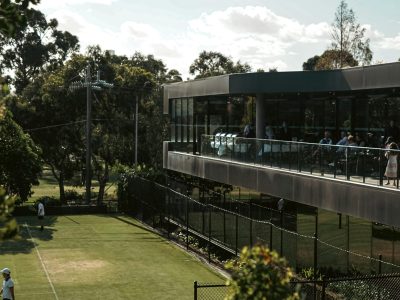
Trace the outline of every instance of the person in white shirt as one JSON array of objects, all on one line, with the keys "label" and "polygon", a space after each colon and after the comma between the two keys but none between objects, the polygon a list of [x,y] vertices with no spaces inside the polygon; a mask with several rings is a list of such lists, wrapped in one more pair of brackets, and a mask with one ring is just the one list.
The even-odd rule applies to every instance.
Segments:
[{"label": "person in white shirt", "polygon": [[41,200],[38,205],[38,217],[41,228],[40,226],[40,229],[42,232],[44,228],[43,225],[43,221],[45,214],[44,206]]},{"label": "person in white shirt", "polygon": [[14,283],[12,279],[11,280],[10,270],[7,268],[5,268],[1,270],[4,280],[3,279],[2,289],[0,294],[2,294],[2,299],[5,300],[15,300],[14,291]]}]

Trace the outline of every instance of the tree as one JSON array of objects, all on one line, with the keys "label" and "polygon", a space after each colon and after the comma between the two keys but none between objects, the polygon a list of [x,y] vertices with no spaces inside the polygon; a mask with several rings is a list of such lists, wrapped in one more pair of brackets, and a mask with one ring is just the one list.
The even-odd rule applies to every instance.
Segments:
[{"label": "tree", "polygon": [[78,38],[66,31],[62,32],[57,29],[58,23],[56,19],[52,19],[47,21],[45,15],[39,11],[34,9],[28,9],[26,12],[27,23],[23,26],[11,36],[0,35],[0,68],[3,72],[8,70],[12,75],[12,83],[15,87],[17,93],[21,93],[26,86],[42,71],[47,68],[54,69],[62,64],[71,54],[79,49]]},{"label": "tree", "polygon": [[50,168],[54,177],[58,182],[60,193],[60,200],[64,202],[64,181],[72,178],[75,171],[81,169],[82,162],[84,155],[84,125],[86,106],[85,95],[85,91],[80,91],[74,94],[69,93],[68,89],[72,78],[79,79],[78,73],[87,66],[87,59],[81,55],[74,55],[72,59],[56,71],[45,71],[26,87],[22,96],[11,96],[6,98],[7,107],[12,111],[18,123],[30,133],[33,139],[42,149],[42,157],[44,161]]},{"label": "tree", "polygon": [[13,36],[20,27],[26,24],[26,20],[27,18],[26,13],[28,9],[29,4],[37,4],[41,1],[37,0],[17,0],[13,1],[9,0],[2,0],[0,3],[0,35]]},{"label": "tree", "polygon": [[182,79],[182,74],[181,76],[180,72],[175,69],[172,69],[168,71],[165,77],[167,77],[166,78],[165,82],[167,83],[180,82],[184,81]]},{"label": "tree", "polygon": [[238,259],[228,264],[227,268],[232,271],[232,276],[229,281],[230,285],[229,291],[226,299],[231,300],[241,300],[250,299],[259,300],[263,299],[274,300],[295,300],[300,299],[298,292],[292,292],[290,285],[290,280],[293,275],[292,270],[288,267],[285,259],[279,257],[275,251],[271,251],[263,246],[255,246],[252,248],[244,247]]},{"label": "tree", "polygon": [[319,58],[315,66],[315,70],[329,70],[338,69],[346,67],[354,67],[358,65],[358,63],[354,58],[349,52],[342,52],[335,50],[326,50]]},{"label": "tree", "polygon": [[190,74],[196,76],[196,78],[203,78],[212,76],[216,76],[225,74],[238,73],[245,73],[251,71],[251,67],[246,63],[242,64],[239,60],[236,64],[229,58],[218,52],[212,52],[202,51],[199,56],[191,65],[189,69]]},{"label": "tree", "polygon": [[342,68],[346,66],[346,61],[348,57],[348,53],[351,54],[354,59],[362,65],[369,65],[372,59],[373,54],[370,48],[370,40],[365,37],[366,28],[364,28],[358,23],[353,10],[348,8],[346,1],[342,0],[339,5],[336,11],[331,33],[332,43],[332,50],[337,51],[338,57],[339,68]]},{"label": "tree", "polygon": [[26,201],[31,194],[31,189],[32,185],[39,184],[38,178],[42,170],[42,162],[40,158],[40,148],[36,146],[30,136],[24,133],[22,129],[12,118],[12,114],[5,110],[0,117],[0,186],[4,186],[8,193],[16,195],[23,201]]},{"label": "tree", "polygon": [[17,232],[17,224],[15,219],[10,215],[13,210],[14,206],[14,197],[8,196],[5,189],[0,185],[0,241],[9,238],[13,237]]},{"label": "tree", "polygon": [[304,72],[305,71],[314,71],[316,70],[316,66],[320,57],[321,56],[316,55],[310,58],[305,62],[304,62],[302,66]]}]

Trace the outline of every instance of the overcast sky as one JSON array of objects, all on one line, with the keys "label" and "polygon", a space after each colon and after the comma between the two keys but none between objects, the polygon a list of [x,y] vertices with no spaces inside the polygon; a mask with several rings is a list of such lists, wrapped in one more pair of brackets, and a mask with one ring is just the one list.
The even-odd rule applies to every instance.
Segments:
[{"label": "overcast sky", "polygon": [[[164,61],[169,69],[176,68],[187,78],[189,66],[202,50],[218,51],[237,60],[249,63],[254,69],[261,68],[265,69],[277,67],[279,71],[301,70],[302,63],[310,57],[323,52],[330,43],[330,28],[339,0],[198,0],[41,0],[39,7],[48,17],[58,19],[60,29],[69,31],[79,37],[82,52],[90,45],[100,45],[103,50],[113,49],[117,54],[132,55],[136,50],[146,54],[153,54]],[[395,62],[400,56],[400,0],[348,0],[349,7],[355,11],[358,21],[368,29],[367,33],[371,40],[371,47],[374,53],[374,62]]]}]

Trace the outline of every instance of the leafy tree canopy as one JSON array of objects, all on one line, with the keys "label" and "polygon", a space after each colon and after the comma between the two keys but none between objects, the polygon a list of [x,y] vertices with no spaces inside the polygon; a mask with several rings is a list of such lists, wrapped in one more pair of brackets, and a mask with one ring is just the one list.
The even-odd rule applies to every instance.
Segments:
[{"label": "leafy tree canopy", "polygon": [[5,189],[0,185],[0,241],[9,238],[13,237],[17,232],[17,224],[15,218],[12,217],[11,214],[13,210],[15,198],[8,196]]},{"label": "leafy tree canopy", "polygon": [[0,185],[5,187],[8,192],[19,196],[22,201],[26,201],[31,194],[31,186],[38,183],[38,177],[41,173],[42,169],[42,162],[40,158],[40,148],[36,146],[30,136],[24,133],[21,128],[12,118],[11,114],[3,109],[1,113],[0,122]]},{"label": "leafy tree canopy", "polygon": [[247,63],[243,63],[243,64],[239,61],[234,63],[231,58],[227,57],[220,53],[211,51],[209,52],[203,50],[191,65],[189,69],[190,74],[196,76],[196,78],[202,78],[226,74],[239,73],[246,73],[251,71],[251,67]]},{"label": "leafy tree canopy", "polygon": [[353,10],[349,8],[346,1],[342,0],[339,5],[335,13],[335,16],[331,31],[332,49],[336,51],[338,56],[338,63],[340,68],[345,67],[348,62],[348,53],[352,56],[355,61],[362,65],[370,65],[373,55],[373,54],[370,48],[370,40],[365,37],[366,29],[358,23]]},{"label": "leafy tree canopy", "polygon": [[4,72],[9,72],[12,76],[12,83],[15,87],[17,93],[21,93],[24,88],[42,71],[47,68],[54,69],[62,64],[71,54],[79,49],[78,38],[66,31],[61,31],[57,29],[58,23],[56,19],[52,19],[48,21],[43,13],[34,9],[27,9],[25,13],[26,17],[26,24],[20,27],[12,36],[0,35],[0,68]]},{"label": "leafy tree canopy", "polygon": [[13,36],[18,29],[22,26],[26,24],[26,20],[27,18],[26,14],[29,4],[38,4],[41,0],[17,0],[13,1],[9,0],[2,0],[0,3],[0,35]]},{"label": "leafy tree canopy", "polygon": [[228,263],[227,268],[232,271],[232,276],[230,280],[230,288],[226,299],[231,300],[242,300],[249,299],[260,300],[264,299],[273,300],[295,300],[300,299],[298,292],[292,292],[290,285],[290,280],[294,274],[289,267],[285,259],[280,257],[275,251],[271,251],[267,248],[263,246],[255,246],[251,248],[244,247],[238,259]]}]

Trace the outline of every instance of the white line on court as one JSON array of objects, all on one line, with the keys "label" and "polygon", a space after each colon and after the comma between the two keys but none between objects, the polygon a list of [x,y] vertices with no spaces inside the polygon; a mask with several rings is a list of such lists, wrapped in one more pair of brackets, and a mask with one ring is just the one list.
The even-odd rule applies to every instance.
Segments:
[{"label": "white line on court", "polygon": [[26,222],[25,225],[25,226],[29,234],[30,238],[34,245],[38,256],[43,268],[46,275],[48,281],[51,287],[51,288],[56,300],[59,300],[58,296],[53,285],[47,270],[45,265],[43,261],[40,253],[37,247],[34,239],[31,234],[30,230]]}]

